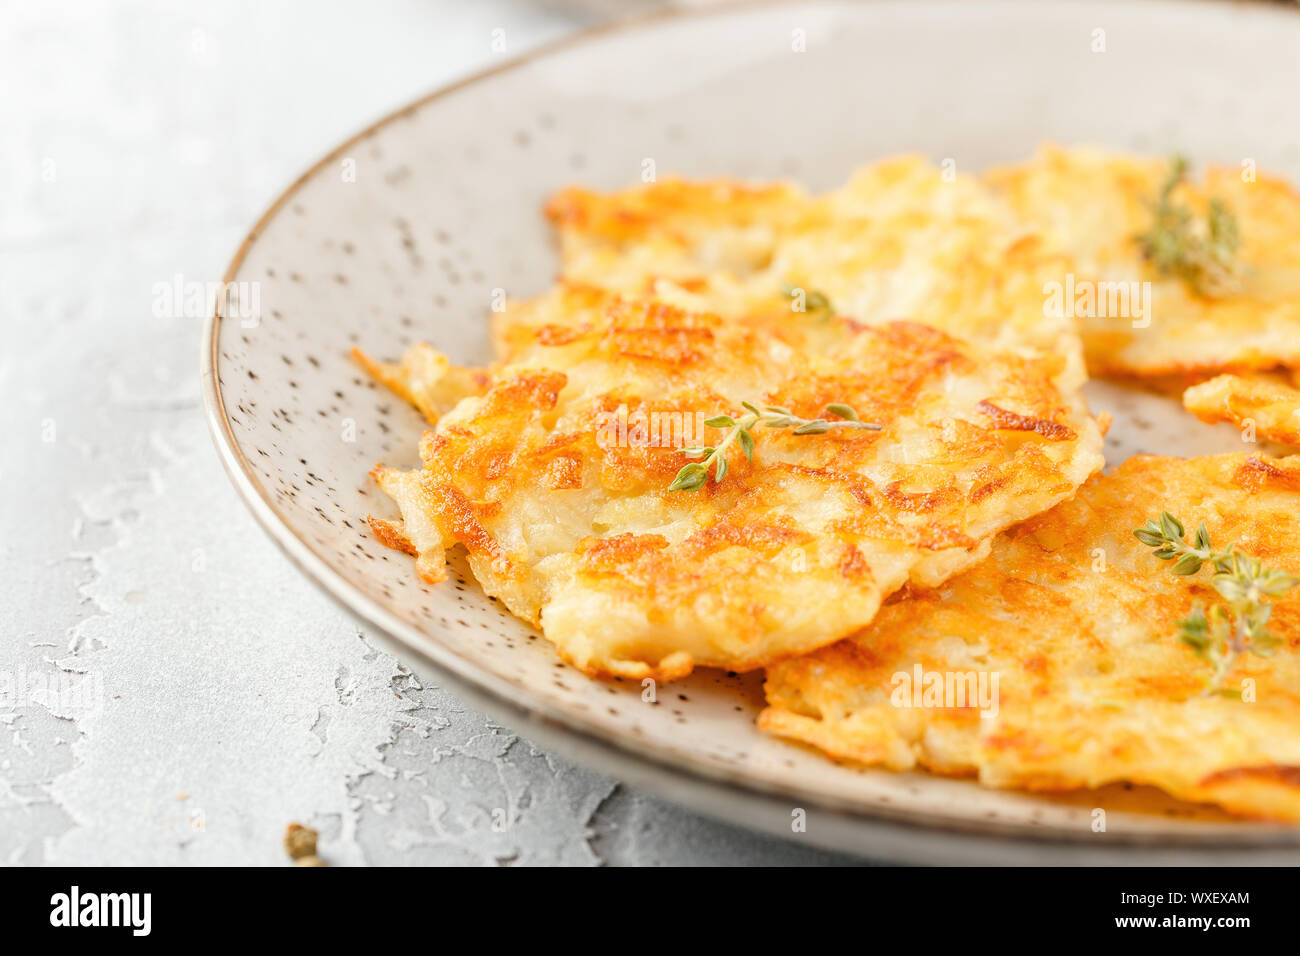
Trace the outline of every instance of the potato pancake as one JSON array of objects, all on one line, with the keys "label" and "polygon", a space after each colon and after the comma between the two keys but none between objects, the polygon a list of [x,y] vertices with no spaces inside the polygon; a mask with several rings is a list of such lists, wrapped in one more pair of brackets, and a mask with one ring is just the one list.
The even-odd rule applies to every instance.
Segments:
[{"label": "potato pancake", "polygon": [[[1065,359],[994,351],[912,322],[865,324],[834,316],[797,316],[779,336],[734,320],[579,285],[566,285],[516,310],[504,329],[511,358],[490,370],[486,387],[445,412],[420,443],[422,468],[406,471],[378,466],[374,476],[400,508],[401,520],[370,519],[383,543],[416,555],[417,571],[431,583],[444,578],[446,550],[461,545],[484,590],[543,631],[564,658],[591,675],[673,679],[704,665],[745,671],[821,647],[869,623],[885,597],[909,581],[935,585],[987,555],[994,534],[1069,497],[1101,464],[1101,434],[1076,393],[1057,387]],[[733,443],[725,476],[714,472],[699,490],[668,490],[684,463],[683,446],[717,445],[729,429],[704,424],[719,414],[739,415],[746,400],[814,420],[845,404],[882,429],[799,434],[785,427],[755,428],[751,462]]]},{"label": "potato pancake", "polygon": [[1183,396],[1184,406],[1202,420],[1210,423],[1229,422],[1252,430],[1254,439],[1300,446],[1300,370],[1286,374],[1222,375],[1188,389]]},{"label": "potato pancake", "polygon": [[1072,320],[1045,312],[1044,284],[1059,281],[1074,267],[1064,254],[1045,251],[1043,242],[1017,219],[1011,207],[973,177],[937,167],[919,156],[902,156],[863,167],[840,189],[815,197],[787,184],[750,186],[728,181],[693,184],[674,179],[610,194],[570,187],[551,198],[546,211],[559,230],[565,278],[633,295],[651,295],[682,308],[710,312],[774,329],[790,322],[792,311],[844,316],[866,325],[908,319],[999,350],[1053,352],[1067,358],[1062,385],[1075,388],[1084,381],[1082,349]]},{"label": "potato pancake", "polygon": [[489,383],[487,373],[481,369],[453,367],[448,359],[426,343],[416,343],[395,363],[377,361],[359,349],[352,349],[352,355],[372,377],[391,389],[415,407],[433,425],[442,414],[468,395],[481,393]]},{"label": "potato pancake", "polygon": [[1300,815],[1300,588],[1275,599],[1269,630],[1282,640],[1272,656],[1239,655],[1223,683],[1224,693],[1204,692],[1213,667],[1177,636],[1177,623],[1199,605],[1217,602],[1208,571],[1180,578],[1131,532],[1166,508],[1192,529],[1205,521],[1216,549],[1233,542],[1274,569],[1300,574],[1300,460],[1237,454],[1194,459],[1137,457],[1085,485],[1076,497],[1014,529],[996,542],[987,561],[933,590],[917,591],[885,606],[870,627],[816,653],[769,668],[761,729],[818,747],[834,757],[901,770],[919,767],[943,774],[973,775],[989,787],[1052,790],[1099,787],[1117,780],[1156,786],[1181,799],[1217,804],[1238,815],[1296,821]]},{"label": "potato pancake", "polygon": [[[1204,291],[1185,278],[1163,274],[1145,257],[1138,237],[1152,228],[1155,203],[1171,170],[1170,160],[1134,157],[1088,147],[1066,149],[1046,145],[1026,164],[989,171],[984,180],[1010,201],[1018,214],[1078,264],[1066,309],[1078,318],[1090,371],[1097,375],[1151,377],[1207,375],[1300,365],[1300,196],[1287,182],[1242,168],[1209,168],[1200,181],[1186,180],[1171,192],[1171,201],[1192,214],[1189,233],[1202,238],[1212,200],[1219,200],[1234,222],[1240,243],[1234,258],[1236,273],[1230,285]],[[1149,300],[1135,307],[1143,282],[1149,282]]]}]

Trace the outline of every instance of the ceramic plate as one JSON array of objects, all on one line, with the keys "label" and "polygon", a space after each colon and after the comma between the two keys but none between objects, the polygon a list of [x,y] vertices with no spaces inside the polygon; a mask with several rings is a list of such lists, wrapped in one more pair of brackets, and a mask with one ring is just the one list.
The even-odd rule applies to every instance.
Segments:
[{"label": "ceramic plate", "polygon": [[[388,358],[423,338],[459,362],[480,363],[488,356],[485,325],[495,289],[517,298],[541,292],[554,280],[558,259],[539,207],[548,193],[572,181],[610,189],[638,181],[646,158],[664,175],[796,178],[815,190],[838,184],[857,165],[884,155],[917,150],[969,170],[1026,157],[1041,140],[1090,141],[1145,152],[1185,151],[1196,161],[1249,159],[1300,180],[1300,127],[1293,123],[1300,14],[1271,7],[1206,4],[879,3],[756,4],[657,17],[586,33],[423,98],[350,140],[295,182],[247,236],[226,277],[228,288],[204,340],[204,390],[210,422],[226,468],[260,522],[306,574],[384,637],[392,652],[522,733],[603,770],[714,815],[790,836],[799,809],[808,817],[803,839],[884,858],[966,862],[1297,860],[1300,831],[1230,821],[1138,790],[1117,789],[1052,800],[935,777],[852,769],[755,731],[762,675],[734,676],[707,670],[661,689],[657,703],[644,703],[639,684],[593,681],[561,663],[547,642],[484,595],[460,563],[441,587],[421,583],[410,558],[382,547],[367,531],[366,513],[396,514],[366,475],[375,462],[412,466],[423,422],[401,401],[366,378],[347,357],[354,344]],[[1197,423],[1172,400],[1096,383],[1089,386],[1093,408],[1115,415],[1107,451],[1111,465],[1136,452],[1195,454],[1242,448],[1236,430]],[[1093,833],[1091,810],[1108,808],[1107,833]]]}]

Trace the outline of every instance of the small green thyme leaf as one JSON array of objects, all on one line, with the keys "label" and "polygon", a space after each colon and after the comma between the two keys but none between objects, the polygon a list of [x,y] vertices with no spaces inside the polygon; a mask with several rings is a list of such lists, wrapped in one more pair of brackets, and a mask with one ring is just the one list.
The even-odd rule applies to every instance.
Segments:
[{"label": "small green thyme leaf", "polygon": [[1195,544],[1198,549],[1208,551],[1211,547],[1210,538],[1205,524],[1203,521],[1198,528],[1195,540]]},{"label": "small green thyme leaf", "polygon": [[755,441],[751,432],[747,431],[743,431],[738,436],[738,441],[747,460],[752,461]]},{"label": "small green thyme leaf", "polygon": [[669,487],[668,491],[685,490],[696,490],[704,485],[707,481],[708,475],[705,465],[700,462],[693,462],[680,469],[674,480]]},{"label": "small green thyme leaf", "polygon": [[828,422],[820,419],[805,422],[794,429],[793,434],[798,435],[821,434],[828,432],[830,430],[830,426]]},{"label": "small green thyme leaf", "polygon": [[1154,531],[1148,528],[1141,528],[1134,531],[1135,536],[1144,544],[1155,547],[1160,545],[1163,539],[1162,536],[1158,530]]}]

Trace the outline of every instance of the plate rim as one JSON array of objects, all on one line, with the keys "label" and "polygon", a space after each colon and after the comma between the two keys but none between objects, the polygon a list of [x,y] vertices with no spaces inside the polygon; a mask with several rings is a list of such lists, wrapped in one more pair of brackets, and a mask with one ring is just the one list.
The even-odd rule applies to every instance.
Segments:
[{"label": "plate rim", "polygon": [[[931,863],[1042,865],[1154,864],[1189,865],[1300,863],[1300,828],[1257,826],[1242,834],[1169,834],[1071,835],[1055,831],[1041,838],[1027,837],[1024,824],[962,821],[882,807],[868,811],[825,796],[776,783],[764,784],[701,762],[682,766],[680,759],[641,742],[637,746],[539,697],[522,703],[510,683],[456,655],[357,590],[281,518],[232,430],[218,378],[221,296],[204,320],[200,343],[200,386],[205,420],[223,468],[260,527],[305,577],[369,630],[401,663],[414,654],[451,693],[521,734],[584,765],[716,819],[791,839],[790,810],[801,804],[817,808],[817,826],[798,836],[798,841],[877,859]],[[223,288],[231,284],[263,230],[322,168],[368,137],[436,101],[495,77],[614,34],[624,34],[668,21],[699,20],[781,6],[816,5],[824,0],[730,0],[701,7],[666,7],[592,25],[542,43],[504,61],[433,89],[365,126],[318,159],[278,194],[241,240],[221,279]],[[1163,0],[1146,0],[1147,6],[1242,8],[1232,0],[1200,0],[1178,4]],[[860,6],[945,6],[944,0],[857,0]],[[1068,7],[1100,6],[1094,3],[1071,2]]]}]

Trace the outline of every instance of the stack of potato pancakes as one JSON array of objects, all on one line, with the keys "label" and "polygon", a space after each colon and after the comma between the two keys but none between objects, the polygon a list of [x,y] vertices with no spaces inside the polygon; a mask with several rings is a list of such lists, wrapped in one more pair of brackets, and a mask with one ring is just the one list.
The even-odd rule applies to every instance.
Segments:
[{"label": "stack of potato pancakes", "polygon": [[[374,469],[401,518],[369,518],[377,538],[412,555],[425,581],[442,581],[448,549],[462,547],[483,590],[542,631],[565,660],[592,677],[677,680],[698,667],[767,671],[761,728],[853,763],[974,776],[985,785],[1054,791],[1133,781],[1250,817],[1300,821],[1300,589],[1281,586],[1300,570],[1300,457],[1274,457],[1257,450],[1198,459],[1140,456],[1102,475],[1105,416],[1093,417],[1080,393],[1089,373],[1152,389],[1186,388],[1185,405],[1206,421],[1234,421],[1261,441],[1300,444],[1300,197],[1285,183],[1242,167],[1171,178],[1171,160],[1045,146],[1030,162],[973,177],[910,155],[874,163],[822,196],[785,184],[666,180],[611,194],[566,188],[545,206],[562,246],[562,276],[550,292],[491,314],[496,360],[487,368],[458,368],[427,344],[393,362],[357,358],[428,418],[417,470]],[[1187,623],[1228,599],[1265,603],[1270,644],[1234,633],[1235,654],[1199,643]],[[1197,573],[1168,559],[1201,546],[1200,525],[1213,543],[1278,571],[1274,593],[1228,594],[1215,558]],[[1132,532],[1165,512],[1177,517],[1163,555]]]}]

